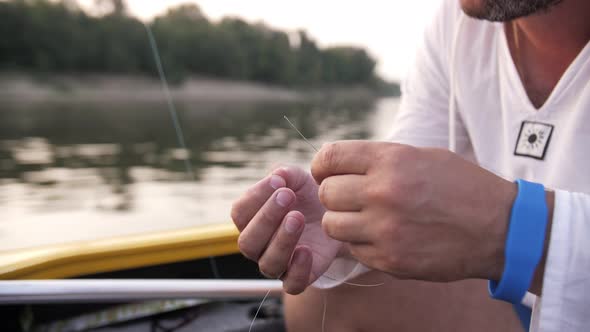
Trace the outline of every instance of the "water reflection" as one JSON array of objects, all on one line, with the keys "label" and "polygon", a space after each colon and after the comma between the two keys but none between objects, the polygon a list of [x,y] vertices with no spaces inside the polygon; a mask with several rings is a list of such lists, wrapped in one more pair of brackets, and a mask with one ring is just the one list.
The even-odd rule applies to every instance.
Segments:
[{"label": "water reflection", "polygon": [[[282,118],[286,114],[316,146],[335,139],[357,139],[383,136],[397,108],[397,98],[345,105],[331,104],[292,104],[254,105],[239,107],[185,104],[179,106],[179,115],[189,150],[179,149],[165,105],[152,104],[91,106],[85,105],[41,105],[0,109],[0,240],[5,242],[0,249],[62,241],[66,238],[81,239],[112,235],[193,226],[200,223],[228,222],[230,204],[244,189],[262,176],[275,162],[286,162],[306,166],[314,152]],[[196,182],[190,182],[182,161],[188,157],[192,162]],[[55,236],[32,236],[30,240],[22,238],[24,234],[50,232],[63,231]]]}]

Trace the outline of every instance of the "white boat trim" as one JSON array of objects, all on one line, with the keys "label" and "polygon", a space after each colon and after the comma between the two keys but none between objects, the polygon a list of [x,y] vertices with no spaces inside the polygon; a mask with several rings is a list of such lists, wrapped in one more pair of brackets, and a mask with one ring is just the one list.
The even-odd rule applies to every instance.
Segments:
[{"label": "white boat trim", "polygon": [[73,279],[71,280],[18,280],[0,281],[0,304],[62,303],[66,302],[83,303],[167,299],[183,299],[196,298],[219,299],[244,299],[263,298],[268,291],[270,297],[279,297],[282,293],[282,282],[278,280],[228,279],[202,279],[198,280],[174,279]]}]

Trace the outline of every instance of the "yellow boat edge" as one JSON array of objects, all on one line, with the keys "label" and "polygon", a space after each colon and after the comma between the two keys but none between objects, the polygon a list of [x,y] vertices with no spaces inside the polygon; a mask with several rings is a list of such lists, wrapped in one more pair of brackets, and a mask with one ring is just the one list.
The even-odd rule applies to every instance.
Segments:
[{"label": "yellow boat edge", "polygon": [[0,252],[0,279],[50,279],[65,278],[155,265],[237,253],[238,251],[237,243],[238,231],[232,223],[222,223],[169,231],[134,235],[103,239],[30,248]]}]

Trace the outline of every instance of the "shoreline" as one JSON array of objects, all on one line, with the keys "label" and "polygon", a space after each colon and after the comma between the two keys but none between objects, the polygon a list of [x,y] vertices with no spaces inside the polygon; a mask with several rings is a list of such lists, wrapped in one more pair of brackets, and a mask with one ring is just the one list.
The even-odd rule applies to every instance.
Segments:
[{"label": "shoreline", "polygon": [[[76,74],[36,75],[21,73],[0,73],[0,102],[13,104],[26,103],[126,103],[159,102],[165,101],[165,96],[160,79],[137,75]],[[366,86],[349,86],[327,87],[312,89],[299,89],[269,85],[255,82],[230,80],[205,77],[192,77],[179,84],[170,86],[170,92],[174,101],[182,102],[219,103],[227,104],[276,102],[285,103],[330,100],[352,101],[373,99],[379,96],[377,92]]]}]

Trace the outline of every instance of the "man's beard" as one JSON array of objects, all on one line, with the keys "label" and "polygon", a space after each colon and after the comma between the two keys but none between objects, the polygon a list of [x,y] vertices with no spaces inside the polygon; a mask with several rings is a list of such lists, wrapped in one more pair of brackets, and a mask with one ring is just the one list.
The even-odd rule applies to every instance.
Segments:
[{"label": "man's beard", "polygon": [[562,1],[560,0],[481,0],[483,5],[478,8],[464,8],[466,14],[472,17],[486,20],[504,22],[547,10],[551,7]]}]

